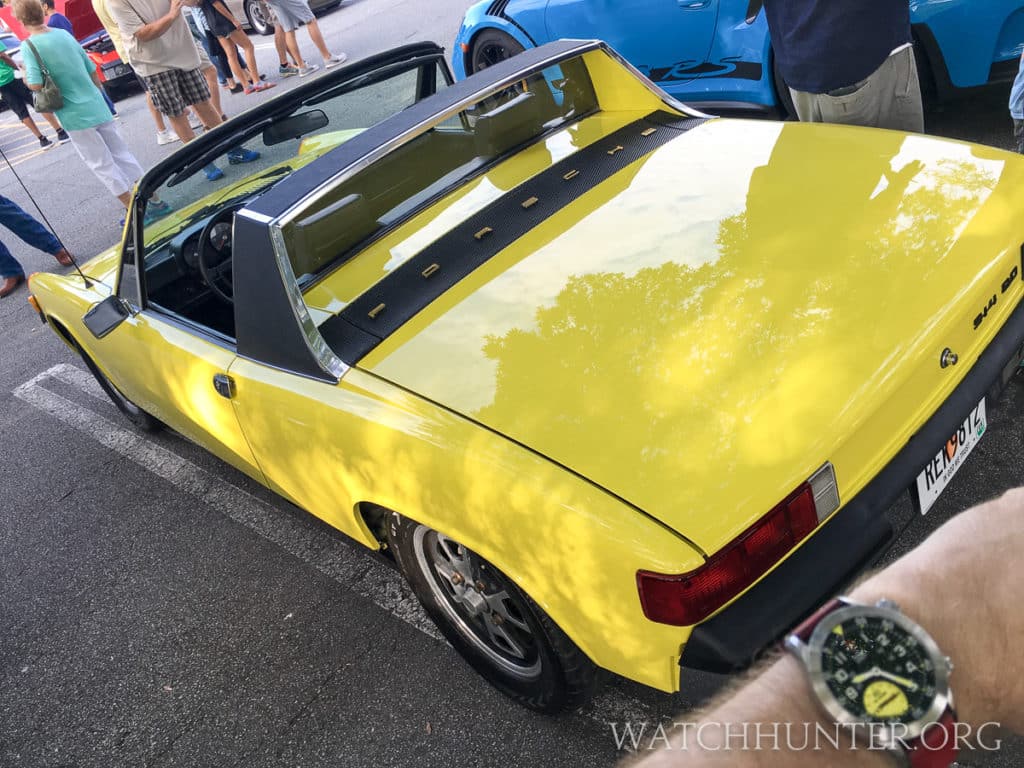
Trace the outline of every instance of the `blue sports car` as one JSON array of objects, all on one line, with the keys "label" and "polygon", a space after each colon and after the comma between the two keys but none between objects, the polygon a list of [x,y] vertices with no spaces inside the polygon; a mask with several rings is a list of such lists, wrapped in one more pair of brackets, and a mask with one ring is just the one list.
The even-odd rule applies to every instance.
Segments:
[{"label": "blue sports car", "polygon": [[[469,8],[455,41],[453,68],[459,79],[521,51],[560,38],[602,38],[669,94],[683,101],[700,104],[707,109],[739,108],[792,113],[790,96],[775,68],[771,43],[763,12],[748,24],[748,0],[484,0]],[[922,89],[926,96],[944,98],[962,89],[1013,79],[1024,43],[1024,0],[909,0]]]}]

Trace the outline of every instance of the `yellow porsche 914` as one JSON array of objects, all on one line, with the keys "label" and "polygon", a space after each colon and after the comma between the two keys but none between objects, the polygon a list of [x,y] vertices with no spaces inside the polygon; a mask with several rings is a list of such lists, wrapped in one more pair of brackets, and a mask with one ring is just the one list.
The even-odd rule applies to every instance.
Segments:
[{"label": "yellow porsche 914", "polygon": [[141,428],[170,427],[370,549],[389,554],[450,643],[490,682],[524,705],[549,713],[581,705],[604,669],[668,692],[680,688],[680,665],[718,671],[739,668],[852,578],[900,532],[885,511],[903,493],[925,514],[985,432],[989,405],[1019,365],[1024,334],[1024,158],[996,149],[885,130],[711,118],[672,100],[599,42],[561,41],[531,50],[454,84],[436,44],[408,45],[327,73],[207,133],[154,167],[139,183],[122,242],[70,275],[36,274],[29,285],[38,312],[95,375],[117,406]]}]

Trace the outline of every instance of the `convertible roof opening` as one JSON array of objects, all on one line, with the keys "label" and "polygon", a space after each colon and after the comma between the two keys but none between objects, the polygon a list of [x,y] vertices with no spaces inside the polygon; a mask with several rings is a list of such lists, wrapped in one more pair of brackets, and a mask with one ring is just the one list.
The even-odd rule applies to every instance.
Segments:
[{"label": "convertible roof opening", "polygon": [[377,236],[386,232],[441,196],[547,134],[597,110],[598,103],[587,68],[581,57],[575,57],[529,76],[495,94],[480,99],[455,114],[423,127],[419,134],[330,189],[283,227],[283,235],[293,272],[303,287],[355,254]]}]

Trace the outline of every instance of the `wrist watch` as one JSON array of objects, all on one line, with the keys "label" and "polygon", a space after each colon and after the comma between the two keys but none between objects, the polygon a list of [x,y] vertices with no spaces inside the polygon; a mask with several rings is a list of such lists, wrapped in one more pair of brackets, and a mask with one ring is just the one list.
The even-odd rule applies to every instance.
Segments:
[{"label": "wrist watch", "polygon": [[842,596],[827,603],[793,631],[785,640],[785,647],[802,663],[819,704],[833,721],[848,728],[857,748],[886,749],[913,768],[948,768],[957,756],[957,724],[949,678],[954,665],[942,654],[933,638],[921,627],[902,613],[895,603],[884,599],[873,605],[857,603]]}]

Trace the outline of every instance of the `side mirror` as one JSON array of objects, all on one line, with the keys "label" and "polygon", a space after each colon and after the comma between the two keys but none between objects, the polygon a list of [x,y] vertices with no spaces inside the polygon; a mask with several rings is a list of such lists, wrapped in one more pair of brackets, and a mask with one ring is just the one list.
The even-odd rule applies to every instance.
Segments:
[{"label": "side mirror", "polygon": [[112,295],[92,306],[85,315],[83,321],[88,330],[97,338],[102,338],[106,336],[128,317],[130,313],[124,302],[117,295]]},{"label": "side mirror", "polygon": [[263,130],[262,139],[265,145],[269,146],[282,143],[289,140],[296,139],[325,127],[329,124],[329,119],[323,110],[316,109],[292,115],[276,121]]}]

